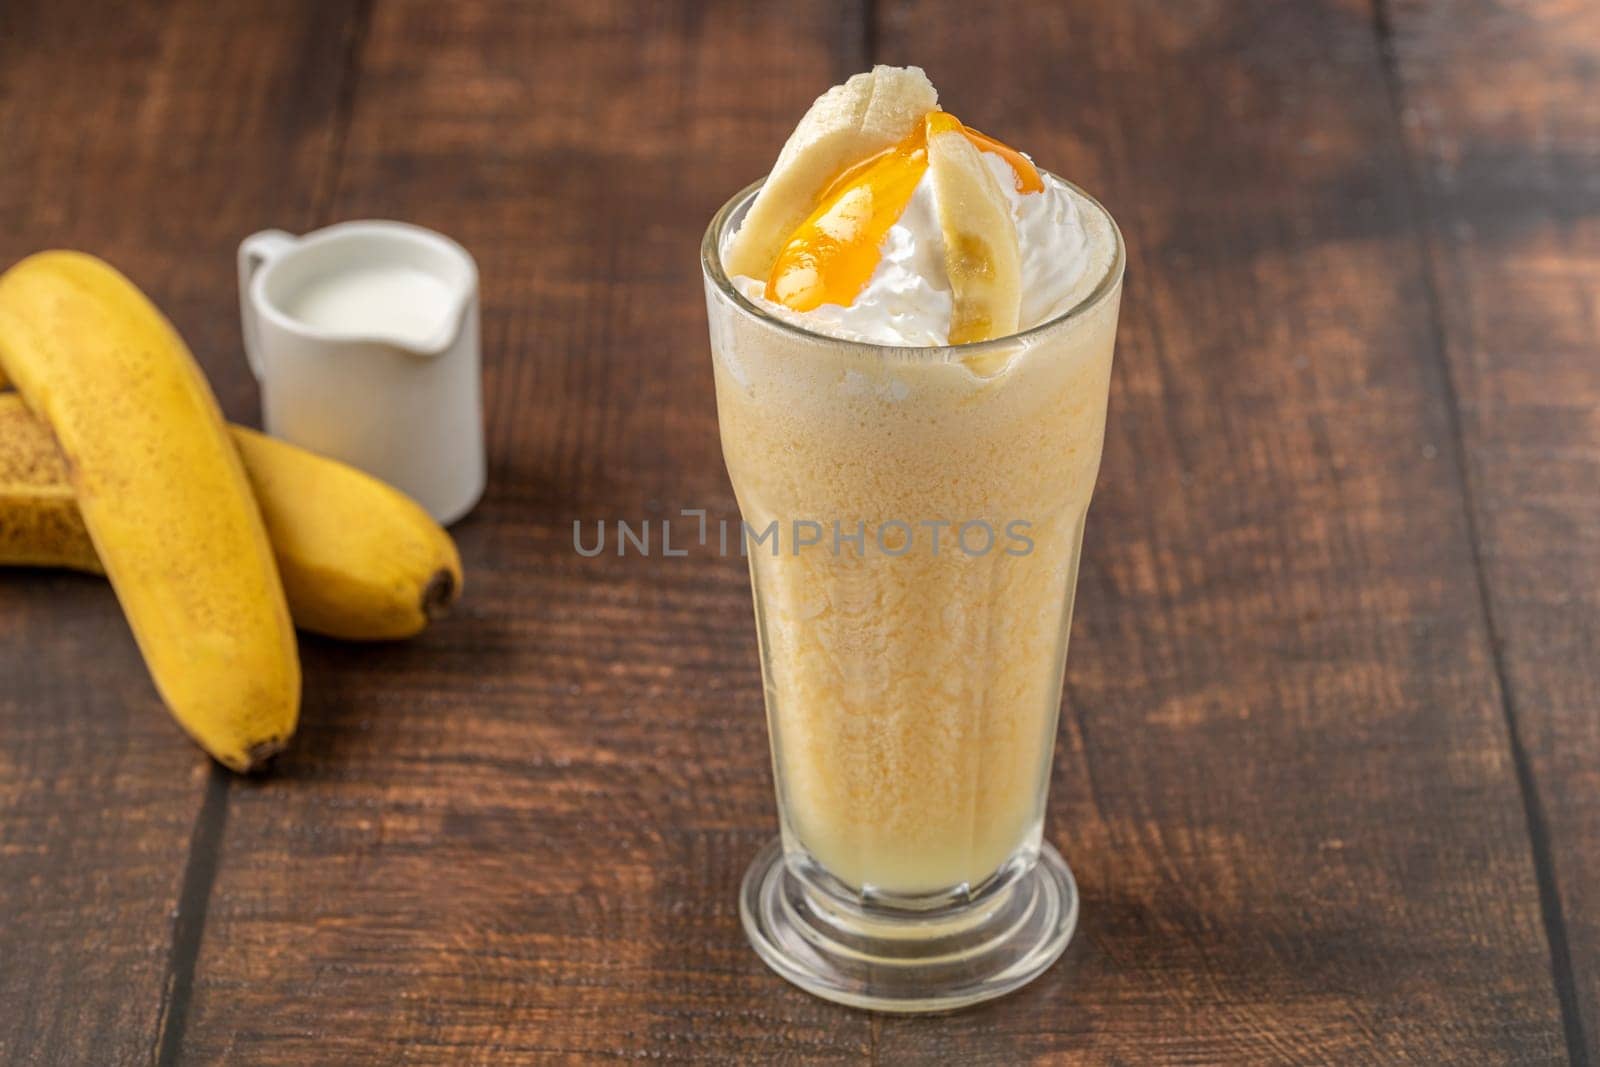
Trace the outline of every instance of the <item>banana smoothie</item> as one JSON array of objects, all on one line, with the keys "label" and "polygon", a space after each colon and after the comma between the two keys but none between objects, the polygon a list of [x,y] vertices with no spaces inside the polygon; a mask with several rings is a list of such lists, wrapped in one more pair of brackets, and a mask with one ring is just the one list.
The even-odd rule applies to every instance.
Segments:
[{"label": "banana smoothie", "polygon": [[799,124],[763,185],[732,200],[708,233],[704,257],[722,451],[744,517],[786,862],[865,900],[955,900],[1038,860],[1081,540],[1101,453],[1122,273],[1122,247],[1113,221],[1094,200],[943,110],[921,69],[879,67],[823,94]]}]

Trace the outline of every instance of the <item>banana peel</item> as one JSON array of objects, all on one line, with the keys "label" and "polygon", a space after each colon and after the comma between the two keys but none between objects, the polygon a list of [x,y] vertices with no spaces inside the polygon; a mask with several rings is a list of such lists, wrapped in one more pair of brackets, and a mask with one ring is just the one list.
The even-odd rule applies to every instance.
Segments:
[{"label": "banana peel", "polygon": [[52,428],[70,472],[79,512],[160,694],[179,725],[219,762],[238,771],[252,770],[287,744],[298,722],[301,676],[294,632],[270,542],[247,477],[204,375],[175,329],[135,286],[108,264],[82,253],[55,251],[30,256],[0,275],[0,366],[32,410]]}]

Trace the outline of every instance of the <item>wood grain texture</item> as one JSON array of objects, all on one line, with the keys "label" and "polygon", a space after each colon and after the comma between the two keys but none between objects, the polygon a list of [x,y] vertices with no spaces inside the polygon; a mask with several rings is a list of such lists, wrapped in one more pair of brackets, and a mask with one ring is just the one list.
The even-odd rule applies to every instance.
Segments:
[{"label": "wood grain texture", "polygon": [[1388,13],[1405,130],[1415,155],[1445,353],[1460,406],[1460,433],[1503,680],[1525,758],[1536,833],[1549,865],[1545,925],[1568,949],[1556,963],[1575,1058],[1600,1063],[1600,61],[1600,7],[1577,2],[1491,3],[1480,0],[1450,10],[1412,2],[1394,4]]},{"label": "wood grain texture", "polygon": [[1085,903],[1076,957],[1018,996],[937,1025],[885,1020],[877,1047],[882,1063],[920,1063],[959,1047],[966,1063],[1077,1055],[1088,1062],[1548,1063],[1566,1055],[1535,882],[1450,439],[1450,398],[1436,353],[1404,178],[1404,157],[1369,10],[1360,4],[1080,4],[1020,6],[1006,22],[977,21],[951,36],[959,4],[885,4],[880,58],[926,64],[946,107],[1101,194],[1128,238],[1129,268],[1105,459],[1085,549],[1049,833],[1078,872]]},{"label": "wood grain texture", "polygon": [[[74,247],[97,253],[124,270],[168,312],[196,351],[234,417],[248,417],[255,402],[241,367],[232,297],[232,249],[240,237],[263,224],[302,221],[323,149],[338,76],[339,3],[234,4],[226,17],[207,1],[128,5],[112,13],[94,6],[7,2],[0,15],[0,266],[45,247]],[[134,1063],[152,1059],[166,1024],[187,931],[195,935],[202,897],[185,894],[190,843],[221,828],[197,829],[202,810],[219,811],[208,763],[163,712],[108,586],[72,576],[21,571],[0,573],[0,1007],[0,1061],[10,1064]]]}]

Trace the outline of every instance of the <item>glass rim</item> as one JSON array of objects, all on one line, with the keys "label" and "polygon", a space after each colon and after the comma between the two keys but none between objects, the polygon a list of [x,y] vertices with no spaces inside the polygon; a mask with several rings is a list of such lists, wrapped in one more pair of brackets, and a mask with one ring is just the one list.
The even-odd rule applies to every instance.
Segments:
[{"label": "glass rim", "polygon": [[756,180],[734,194],[714,215],[705,231],[701,248],[702,273],[741,310],[781,330],[797,336],[885,356],[924,358],[939,355],[964,361],[995,350],[1007,349],[1086,316],[1103,302],[1121,282],[1125,272],[1126,252],[1124,240],[1114,216],[1094,197],[1074,183],[1042,169],[1041,173],[1057,180],[1099,212],[1109,224],[1114,241],[1113,256],[1104,273],[1086,295],[1065,310],[1029,328],[1003,337],[959,345],[895,345],[844,338],[810,329],[780,317],[745,296],[734,286],[722,263],[720,235],[730,218],[763,187],[766,177]]}]

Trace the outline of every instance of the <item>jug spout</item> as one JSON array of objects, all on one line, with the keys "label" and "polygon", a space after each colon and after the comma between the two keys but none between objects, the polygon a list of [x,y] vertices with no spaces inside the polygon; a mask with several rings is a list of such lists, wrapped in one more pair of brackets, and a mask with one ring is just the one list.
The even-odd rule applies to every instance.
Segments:
[{"label": "jug spout", "polygon": [[399,342],[398,347],[419,358],[430,358],[437,357],[449,351],[457,344],[468,325],[468,314],[472,301],[472,293],[464,292],[457,295],[434,331],[421,340],[408,340]]}]

